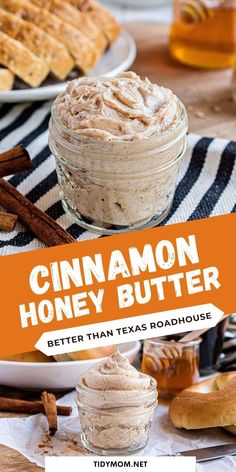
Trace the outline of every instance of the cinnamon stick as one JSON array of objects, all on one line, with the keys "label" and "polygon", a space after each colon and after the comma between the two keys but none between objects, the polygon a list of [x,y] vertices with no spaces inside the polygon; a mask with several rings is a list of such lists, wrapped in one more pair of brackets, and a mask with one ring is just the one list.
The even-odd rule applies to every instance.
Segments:
[{"label": "cinnamon stick", "polygon": [[22,222],[44,243],[48,246],[55,246],[75,242],[75,239],[60,226],[51,218],[34,205],[19,192],[8,182],[0,178],[0,204],[7,210],[19,216]]},{"label": "cinnamon stick", "polygon": [[32,162],[28,153],[26,149],[21,145],[19,145],[7,151],[0,154],[0,178],[9,175],[14,174],[18,172],[29,170],[32,168]]},{"label": "cinnamon stick", "polygon": [[[38,401],[31,401],[21,400],[10,398],[0,397],[0,411],[31,414],[45,413],[45,409],[43,403]],[[68,406],[64,406],[58,405],[57,408],[57,414],[63,416],[71,416],[72,408]]]},{"label": "cinnamon stick", "polygon": [[8,231],[9,232],[13,231],[14,228],[16,224],[18,217],[19,216],[8,213],[4,212],[0,212],[0,230]]},{"label": "cinnamon stick", "polygon": [[57,430],[58,426],[57,418],[57,414],[56,399],[54,395],[45,391],[44,391],[41,396],[47,418],[49,428],[50,436],[54,436]]}]

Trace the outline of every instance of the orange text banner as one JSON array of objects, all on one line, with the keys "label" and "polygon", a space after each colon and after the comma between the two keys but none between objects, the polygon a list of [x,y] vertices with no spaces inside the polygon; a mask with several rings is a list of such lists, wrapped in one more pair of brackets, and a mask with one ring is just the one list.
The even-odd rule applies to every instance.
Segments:
[{"label": "orange text banner", "polygon": [[43,333],[118,320],[152,314],[161,317],[161,312],[165,312],[203,305],[212,304],[226,314],[236,311],[235,282],[236,253],[235,249],[236,233],[236,215],[232,214],[158,228],[98,239],[4,257],[0,257],[1,291],[0,305],[1,311],[0,352],[2,356],[33,350],[35,345]]}]

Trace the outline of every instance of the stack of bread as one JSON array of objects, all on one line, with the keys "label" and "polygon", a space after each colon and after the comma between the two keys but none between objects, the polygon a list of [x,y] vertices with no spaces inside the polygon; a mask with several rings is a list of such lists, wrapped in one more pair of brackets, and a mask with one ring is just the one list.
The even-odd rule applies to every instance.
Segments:
[{"label": "stack of bread", "polygon": [[94,0],[0,0],[0,64],[5,67],[0,69],[0,90],[10,90],[14,82],[14,76],[18,77],[31,87],[39,87],[51,72],[58,80],[65,80],[74,67],[85,74],[94,67],[104,52],[116,40],[120,33],[120,25],[107,9]]}]

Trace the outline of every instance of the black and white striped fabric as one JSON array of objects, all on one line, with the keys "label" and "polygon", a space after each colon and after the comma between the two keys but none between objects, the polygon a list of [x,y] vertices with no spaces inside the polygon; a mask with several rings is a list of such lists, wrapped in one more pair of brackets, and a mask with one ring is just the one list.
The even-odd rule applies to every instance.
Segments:
[{"label": "black and white striped fabric", "polygon": [[236,314],[235,314],[231,316],[230,322],[228,328],[225,334],[223,346],[223,352],[218,364],[218,370],[224,372],[235,370],[236,372]]},{"label": "black and white striped fabric", "polygon": [[[71,234],[76,240],[84,240],[100,237],[87,231],[72,223],[64,212],[60,200],[54,158],[51,154],[48,147],[48,125],[51,103],[40,103],[15,105],[5,104],[0,108],[0,152],[21,143],[27,148],[33,161],[33,169],[29,172],[16,175],[9,178],[10,182],[31,201],[53,218]],[[163,224],[169,224],[193,220],[227,213],[236,212],[236,143],[220,139],[213,139],[192,134],[188,135],[188,150],[182,166],[172,210]],[[14,231],[10,233],[0,232],[0,255],[6,255],[41,248],[45,246],[38,240],[19,222]]]}]

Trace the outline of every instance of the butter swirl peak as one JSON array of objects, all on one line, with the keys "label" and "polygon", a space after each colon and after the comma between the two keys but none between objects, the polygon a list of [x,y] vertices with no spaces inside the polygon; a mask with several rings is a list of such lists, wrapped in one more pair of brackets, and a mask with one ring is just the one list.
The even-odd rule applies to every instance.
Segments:
[{"label": "butter swirl peak", "polygon": [[119,352],[117,352],[110,357],[96,364],[90,368],[84,376],[84,380],[87,387],[96,390],[119,390],[123,391],[128,390],[145,390],[150,388],[150,378],[144,374],[139,373],[129,362],[129,360]]},{"label": "butter swirl peak", "polygon": [[79,135],[89,138],[100,139],[106,141],[122,141],[135,140],[157,136],[173,127],[179,118],[179,110],[178,99],[170,90],[152,83],[147,79],[143,80],[133,72],[125,72],[114,78],[98,78],[84,77],[74,80],[68,84],[66,91],[57,98],[56,103],[58,116],[66,128],[75,131]]}]

